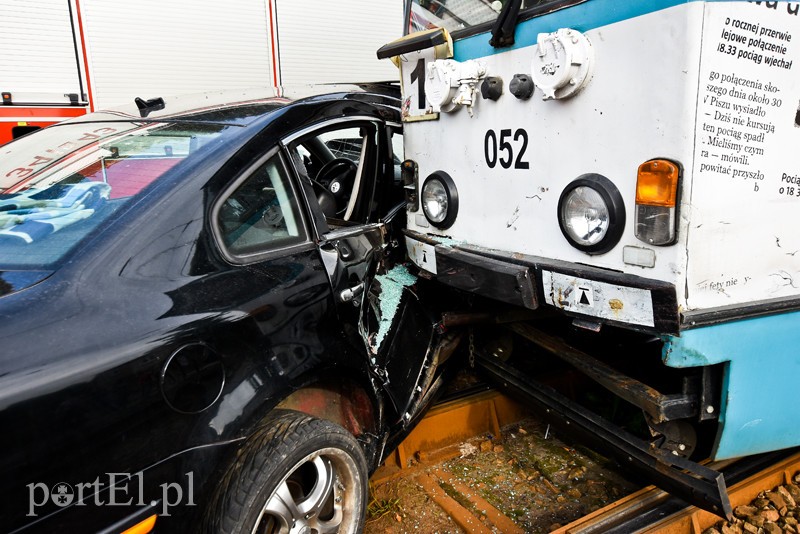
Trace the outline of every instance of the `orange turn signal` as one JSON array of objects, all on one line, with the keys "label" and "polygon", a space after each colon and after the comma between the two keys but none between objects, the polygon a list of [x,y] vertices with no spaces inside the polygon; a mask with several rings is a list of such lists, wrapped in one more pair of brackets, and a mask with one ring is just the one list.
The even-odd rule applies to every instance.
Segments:
[{"label": "orange turn signal", "polygon": [[155,526],[157,515],[154,514],[143,521],[124,531],[122,534],[146,534],[151,532]]},{"label": "orange turn signal", "polygon": [[676,164],[668,160],[656,159],[643,163],[638,170],[636,193],[636,205],[642,205],[669,207],[675,207],[680,169]]}]

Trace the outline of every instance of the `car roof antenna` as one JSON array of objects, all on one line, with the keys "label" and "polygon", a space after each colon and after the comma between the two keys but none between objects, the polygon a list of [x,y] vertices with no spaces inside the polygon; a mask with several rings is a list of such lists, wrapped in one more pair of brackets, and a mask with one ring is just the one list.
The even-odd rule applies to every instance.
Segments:
[{"label": "car roof antenna", "polygon": [[500,13],[492,29],[492,37],[488,43],[495,48],[500,48],[512,46],[515,42],[514,35],[522,3],[522,0],[507,0]]},{"label": "car roof antenna", "polygon": [[136,97],[134,100],[139,110],[141,117],[145,118],[152,112],[164,109],[165,105],[164,99],[160,97],[147,100],[146,101],[139,97]]}]

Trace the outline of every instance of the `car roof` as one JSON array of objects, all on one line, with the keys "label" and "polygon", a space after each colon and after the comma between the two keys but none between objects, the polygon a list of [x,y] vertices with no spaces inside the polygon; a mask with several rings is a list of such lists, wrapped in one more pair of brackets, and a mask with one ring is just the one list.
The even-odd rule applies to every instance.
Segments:
[{"label": "car roof", "polygon": [[70,124],[113,121],[158,122],[203,122],[246,126],[293,102],[308,101],[326,101],[347,98],[386,103],[386,99],[397,100],[394,104],[399,106],[399,91],[395,85],[386,84],[353,85],[332,84],[324,85],[302,85],[278,88],[274,87],[219,91],[141,99],[139,103],[132,103],[106,110],[102,110],[65,121],[59,124]]}]

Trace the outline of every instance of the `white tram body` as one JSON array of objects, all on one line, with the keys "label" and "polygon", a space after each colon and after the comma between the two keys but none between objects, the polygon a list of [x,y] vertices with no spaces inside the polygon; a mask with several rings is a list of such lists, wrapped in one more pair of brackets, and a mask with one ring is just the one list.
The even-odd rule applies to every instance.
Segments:
[{"label": "white tram body", "polygon": [[[499,77],[505,85],[498,100],[481,98],[479,80],[472,110],[439,111],[437,120],[406,123],[406,150],[419,165],[420,182],[433,171],[447,171],[458,187],[458,216],[449,228],[436,228],[421,211],[409,215],[408,228],[421,234],[445,236],[471,245],[580,264],[666,282],[675,286],[679,311],[707,310],[799,295],[800,286],[800,235],[794,226],[800,203],[800,166],[797,159],[800,135],[796,118],[800,95],[800,20],[795,3],[783,3],[772,9],[763,2],[630,2],[636,6],[617,7],[618,2],[595,0],[528,21],[512,50],[492,49],[485,34],[455,42],[455,61],[481,63],[487,77]],[[591,254],[574,247],[559,228],[559,199],[566,186],[584,174],[604,175],[617,187],[625,206],[624,228],[618,242],[602,253]],[[592,280],[573,280],[544,272],[546,303],[570,308],[584,315],[644,326],[655,325],[648,295],[640,291],[608,288]],[[680,167],[674,222],[674,239],[659,247],[637,237],[637,168],[652,159],[670,160]],[[588,69],[583,88],[564,98],[546,96],[536,82],[548,64],[563,71],[565,37],[557,36],[554,53],[551,34],[566,24],[587,42],[575,53]],[[516,98],[507,87],[517,74],[529,74],[537,87],[529,99]],[[420,88],[403,69],[407,97]],[[576,286],[591,288],[590,304],[582,304]],[[558,299],[572,285],[575,299]],[[544,62],[539,57],[539,48],[552,47]],[[432,268],[417,255],[415,259],[424,270]],[[611,300],[621,300],[622,307],[608,305]],[[427,77],[437,72],[427,65]]]},{"label": "white tram body", "polygon": [[[559,0],[523,2],[510,37],[499,32],[506,3],[414,1],[407,11],[417,29],[439,25],[449,29],[424,32],[429,45],[411,45],[414,34],[394,43],[392,56],[401,69],[409,199],[406,239],[411,259],[423,271],[457,288],[528,308],[555,308],[589,329],[606,325],[657,334],[663,342],[662,364],[677,368],[725,365],[720,405],[702,408],[719,415],[720,428],[714,448],[715,458],[733,457],[800,444],[800,408],[792,401],[800,368],[800,236],[794,226],[800,205],[800,75],[800,2],[660,0]],[[775,395],[770,403],[762,400],[764,390]]]}]

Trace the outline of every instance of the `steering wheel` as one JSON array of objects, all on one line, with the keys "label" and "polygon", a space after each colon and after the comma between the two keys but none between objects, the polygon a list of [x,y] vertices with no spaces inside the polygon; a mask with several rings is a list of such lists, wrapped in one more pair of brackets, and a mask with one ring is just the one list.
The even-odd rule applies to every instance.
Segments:
[{"label": "steering wheel", "polygon": [[351,192],[352,187],[358,168],[356,163],[346,158],[334,158],[323,165],[317,175],[316,180],[328,189],[332,193],[336,200],[338,205],[347,200]]}]

